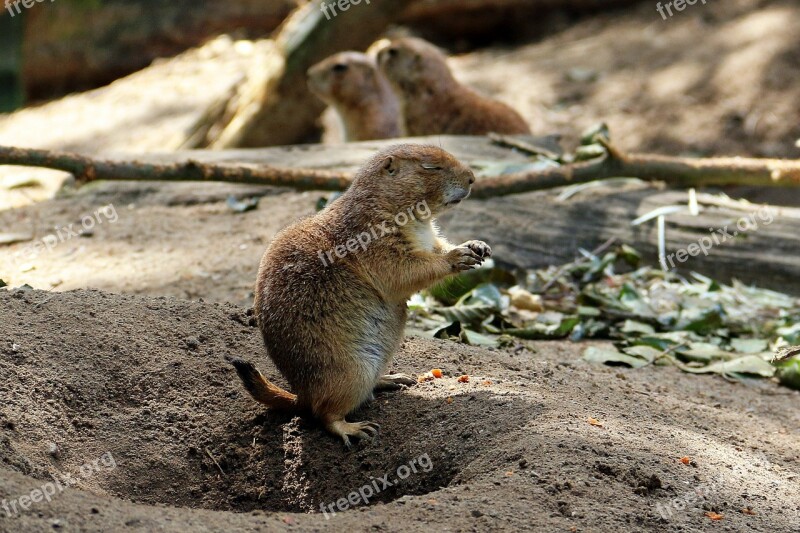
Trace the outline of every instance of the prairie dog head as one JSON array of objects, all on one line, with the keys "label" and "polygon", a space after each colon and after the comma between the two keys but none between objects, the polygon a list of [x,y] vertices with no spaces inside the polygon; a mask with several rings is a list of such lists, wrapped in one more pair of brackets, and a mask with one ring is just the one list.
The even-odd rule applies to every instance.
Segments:
[{"label": "prairie dog head", "polygon": [[313,66],[307,71],[309,89],[326,103],[335,107],[342,106],[349,108],[358,107],[364,100],[376,97],[383,92],[381,84],[383,76],[379,71],[375,62],[372,58],[364,54],[356,52],[342,52],[329,57]]},{"label": "prairie dog head", "polygon": [[383,209],[394,209],[400,212],[424,202],[432,214],[436,215],[468,198],[475,179],[472,170],[443,149],[433,146],[404,144],[390,147],[378,153],[359,172],[352,185],[353,189],[368,191],[369,196],[380,200]]},{"label": "prairie dog head", "polygon": [[440,49],[424,40],[416,38],[399,38],[391,41],[382,47],[378,53],[378,64],[380,69],[393,85],[403,92],[412,92],[422,87],[433,85],[447,84],[455,81],[447,63],[447,57]]}]

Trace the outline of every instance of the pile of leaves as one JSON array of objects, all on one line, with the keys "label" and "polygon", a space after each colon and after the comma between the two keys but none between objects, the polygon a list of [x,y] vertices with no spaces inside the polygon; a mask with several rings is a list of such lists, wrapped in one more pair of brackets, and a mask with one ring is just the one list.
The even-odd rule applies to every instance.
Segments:
[{"label": "pile of leaves", "polygon": [[746,286],[735,280],[728,286],[693,272],[689,278],[641,264],[641,257],[632,247],[608,244],[593,253],[582,251],[582,258],[559,268],[511,273],[489,261],[482,268],[467,272],[413,298],[410,303],[409,329],[418,335],[453,340],[470,344],[501,347],[516,344],[519,340],[568,339],[575,341],[591,339],[612,339],[613,345],[591,346],[584,351],[584,359],[598,363],[623,365],[638,368],[653,364],[671,364],[689,373],[717,373],[734,379],[746,375],[776,378],[789,387],[800,389],[800,350],[790,348],[800,344],[800,300],[778,292]]}]

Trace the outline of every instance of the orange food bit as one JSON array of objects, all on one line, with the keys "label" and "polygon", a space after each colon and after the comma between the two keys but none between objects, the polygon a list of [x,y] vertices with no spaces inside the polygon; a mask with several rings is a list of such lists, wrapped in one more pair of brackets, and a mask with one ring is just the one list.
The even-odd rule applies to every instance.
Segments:
[{"label": "orange food bit", "polygon": [[725,517],[721,514],[719,514],[712,511],[708,511],[704,513],[704,515],[714,521],[722,520]]},{"label": "orange food bit", "polygon": [[685,456],[680,459],[680,460],[684,465],[688,465],[691,463],[691,459],[687,456]]},{"label": "orange food bit", "polygon": [[603,423],[598,420],[594,418],[590,417],[589,419],[588,417],[588,423],[594,426],[599,427],[604,427]]},{"label": "orange food bit", "polygon": [[458,382],[461,383],[468,383],[470,379],[471,378],[467,375],[463,375],[458,378]]},{"label": "orange food bit", "polygon": [[436,369],[431,370],[431,373],[433,377],[438,379],[443,377],[443,373],[441,369],[436,368]]}]

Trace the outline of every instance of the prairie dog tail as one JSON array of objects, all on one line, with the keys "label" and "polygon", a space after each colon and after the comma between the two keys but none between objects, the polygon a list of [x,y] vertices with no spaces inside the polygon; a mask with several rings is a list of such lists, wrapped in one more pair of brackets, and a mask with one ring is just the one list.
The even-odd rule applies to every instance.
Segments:
[{"label": "prairie dog tail", "polygon": [[229,361],[234,367],[245,388],[252,397],[257,401],[271,408],[284,411],[293,411],[297,410],[297,396],[275,385],[266,379],[255,367],[252,363],[239,359],[230,358]]}]

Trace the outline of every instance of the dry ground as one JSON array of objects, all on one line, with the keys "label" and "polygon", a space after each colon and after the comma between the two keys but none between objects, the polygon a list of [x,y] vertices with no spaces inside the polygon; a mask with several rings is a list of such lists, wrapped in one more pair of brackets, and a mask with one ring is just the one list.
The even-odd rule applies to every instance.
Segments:
[{"label": "dry ground", "polygon": [[[0,407],[0,500],[15,500],[51,480],[71,473],[78,484],[14,517],[0,516],[1,531],[79,530],[104,531],[246,531],[259,529],[387,531],[427,530],[646,531],[731,531],[796,532],[800,517],[800,396],[766,381],[731,384],[720,378],[687,376],[670,367],[638,371],[589,365],[578,358],[581,347],[565,343],[537,343],[506,350],[485,350],[444,342],[408,338],[399,354],[395,370],[416,373],[440,366],[447,377],[400,392],[381,395],[353,417],[381,422],[380,438],[347,451],[314,423],[265,412],[246,397],[223,356],[255,357],[268,375],[277,376],[261,354],[260,337],[246,313],[236,306],[78,290],[65,293],[15,291],[0,293],[0,368],[3,403]],[[375,496],[374,503],[326,519],[319,509],[384,476],[397,481],[398,469],[418,458],[430,465]],[[109,452],[115,461],[83,468]],[[462,372],[473,376],[467,385],[455,380]],[[715,523],[703,513],[717,512],[725,518]],[[602,422],[602,428],[588,423],[590,417]]]}]

